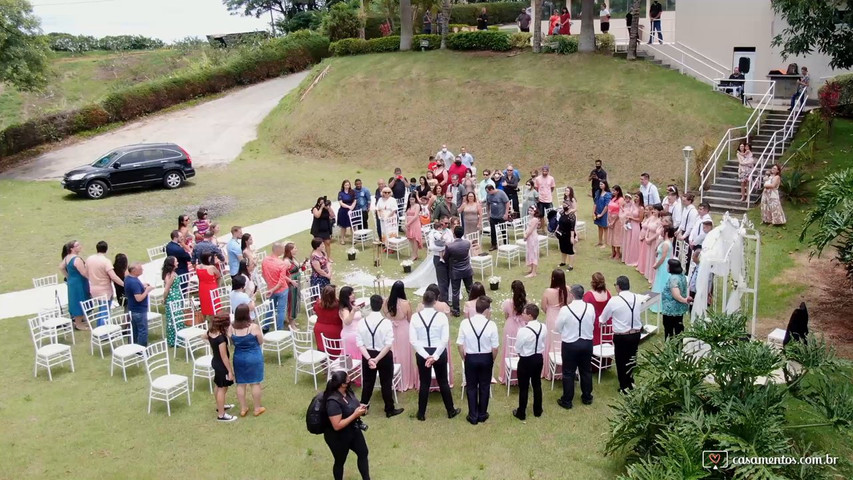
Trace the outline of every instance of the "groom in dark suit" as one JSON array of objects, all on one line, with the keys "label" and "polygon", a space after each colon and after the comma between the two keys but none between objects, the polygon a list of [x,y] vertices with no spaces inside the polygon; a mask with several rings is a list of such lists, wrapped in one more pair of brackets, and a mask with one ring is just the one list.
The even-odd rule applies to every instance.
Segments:
[{"label": "groom in dark suit", "polygon": [[459,299],[459,291],[461,282],[465,283],[466,291],[470,291],[473,281],[473,271],[470,261],[470,254],[471,242],[463,238],[464,230],[460,225],[454,228],[454,234],[455,240],[447,245],[445,250],[444,257],[445,261],[448,265],[451,286],[450,290],[450,294],[452,302],[451,307],[451,315],[458,317],[460,314]]}]

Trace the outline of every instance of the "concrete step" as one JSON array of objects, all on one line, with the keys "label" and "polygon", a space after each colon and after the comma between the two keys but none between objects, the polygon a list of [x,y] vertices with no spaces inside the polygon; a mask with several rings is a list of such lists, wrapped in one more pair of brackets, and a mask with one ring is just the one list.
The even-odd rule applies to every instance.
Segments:
[{"label": "concrete step", "polygon": [[740,205],[726,204],[721,204],[710,202],[709,203],[711,207],[711,211],[715,215],[720,215],[725,212],[729,212],[731,214],[741,215],[749,210],[745,206],[742,202]]}]

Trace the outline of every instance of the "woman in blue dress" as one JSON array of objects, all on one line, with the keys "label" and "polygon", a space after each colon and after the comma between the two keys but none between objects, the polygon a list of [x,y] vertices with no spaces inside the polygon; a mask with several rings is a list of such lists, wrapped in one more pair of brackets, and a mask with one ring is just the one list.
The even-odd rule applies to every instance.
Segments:
[{"label": "woman in blue dress", "polygon": [[596,246],[600,247],[604,247],[604,237],[607,231],[608,225],[608,206],[612,197],[608,182],[605,180],[600,180],[599,188],[594,199],[594,222],[598,228],[598,242]]},{"label": "woman in blue dress", "polygon": [[82,250],[82,246],[78,241],[74,240],[69,242],[62,247],[62,261],[59,266],[62,275],[66,278],[69,316],[70,315],[74,321],[74,325],[77,330],[90,330],[86,322],[81,302],[91,298],[88,278],[88,274],[84,260],[78,256]]},{"label": "woman in blue dress", "polygon": [[250,314],[251,310],[246,303],[235,308],[234,321],[229,331],[229,335],[234,346],[233,366],[237,385],[237,395],[240,406],[240,416],[245,417],[248,412],[246,400],[246,389],[247,385],[251,386],[251,393],[253,398],[254,416],[258,416],[264,413],[265,409],[262,405],[261,400],[262,390],[260,385],[264,378],[264,360],[261,348],[263,341],[263,334],[259,326],[251,321]]},{"label": "woman in blue dress", "polygon": [[338,195],[339,207],[337,215],[337,224],[340,228],[340,237],[339,239],[342,246],[346,243],[346,232],[351,229],[351,222],[349,214],[356,205],[356,198],[354,190],[352,190],[349,180],[344,180],[341,185],[341,189]]},{"label": "woman in blue dress", "polygon": [[678,335],[684,331],[683,318],[684,314],[688,311],[691,298],[689,297],[686,278],[683,272],[683,269],[678,259],[673,258],[668,260],[667,264],[669,275],[668,283],[662,294],[662,309],[663,323],[665,331],[665,339]]},{"label": "woman in blue dress", "polygon": [[[653,267],[656,271],[653,285],[651,291],[660,294],[668,287],[670,275],[668,265],[668,261],[673,257],[672,253],[673,249],[673,240],[675,236],[675,231],[674,227],[670,226],[664,229],[664,237],[657,246],[655,261]],[[655,313],[661,313],[660,303],[654,303],[649,310]]]}]

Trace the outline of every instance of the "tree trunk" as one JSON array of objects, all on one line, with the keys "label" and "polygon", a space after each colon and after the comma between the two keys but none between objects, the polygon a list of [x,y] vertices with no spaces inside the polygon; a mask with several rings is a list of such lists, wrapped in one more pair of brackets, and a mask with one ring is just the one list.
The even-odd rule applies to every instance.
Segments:
[{"label": "tree trunk", "polygon": [[532,0],[532,5],[533,11],[531,16],[531,20],[533,29],[532,44],[533,52],[540,53],[541,49],[542,34],[541,27],[541,16],[543,5],[543,0]]},{"label": "tree trunk", "polygon": [[582,0],[581,23],[581,28],[578,51],[582,53],[590,53],[595,51],[594,11],[595,5],[595,0]]},{"label": "tree trunk", "polygon": [[639,38],[639,23],[641,0],[634,0],[631,7],[632,17],[632,23],[630,27],[629,40],[629,44],[627,54],[627,60],[636,60],[637,56],[637,49]]},{"label": "tree trunk", "polygon": [[446,38],[448,30],[449,23],[450,9],[450,0],[442,0],[442,12],[443,18],[441,24],[441,49],[446,49]]},{"label": "tree trunk", "polygon": [[365,38],[365,25],[366,17],[364,0],[360,0],[360,11],[358,15],[359,19],[359,38],[364,41]]},{"label": "tree trunk", "polygon": [[400,0],[400,23],[401,27],[400,36],[400,51],[406,51],[411,50],[413,33],[412,9],[411,0]]}]

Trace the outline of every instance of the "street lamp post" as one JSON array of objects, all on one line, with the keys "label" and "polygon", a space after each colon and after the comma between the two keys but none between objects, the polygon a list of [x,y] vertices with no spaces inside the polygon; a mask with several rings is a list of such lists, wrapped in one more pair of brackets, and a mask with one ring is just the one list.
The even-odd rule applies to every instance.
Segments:
[{"label": "street lamp post", "polygon": [[694,150],[692,146],[685,146],[683,149],[683,156],[685,164],[684,191],[682,191],[687,192],[688,190],[689,163]]}]

